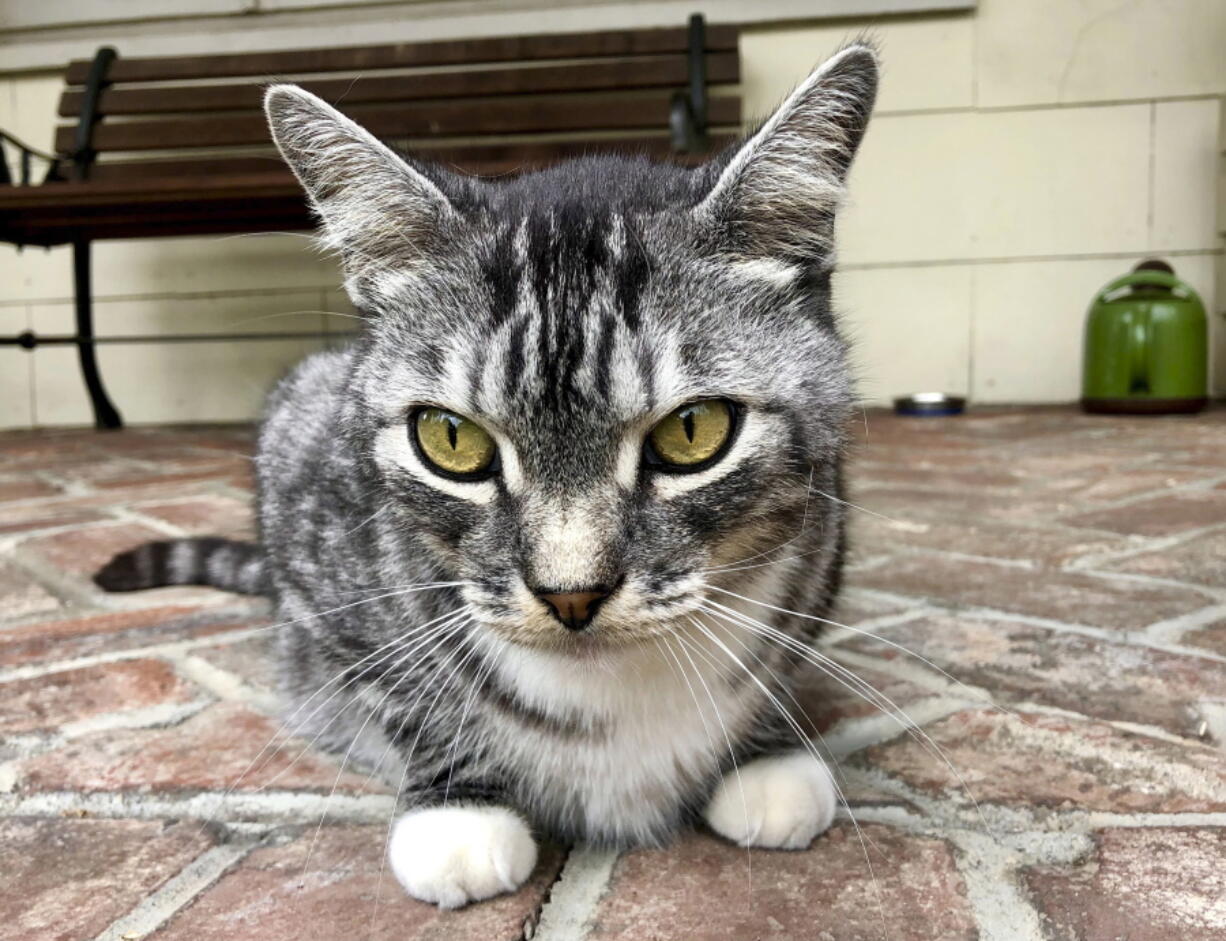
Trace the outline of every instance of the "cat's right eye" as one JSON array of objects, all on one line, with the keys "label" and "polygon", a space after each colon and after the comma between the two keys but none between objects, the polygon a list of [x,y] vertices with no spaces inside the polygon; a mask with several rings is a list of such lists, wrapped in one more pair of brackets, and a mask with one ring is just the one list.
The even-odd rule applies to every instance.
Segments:
[{"label": "cat's right eye", "polygon": [[413,436],[420,454],[433,470],[450,479],[471,480],[485,479],[497,470],[497,448],[490,434],[472,420],[437,407],[427,407],[416,411],[411,419]]}]

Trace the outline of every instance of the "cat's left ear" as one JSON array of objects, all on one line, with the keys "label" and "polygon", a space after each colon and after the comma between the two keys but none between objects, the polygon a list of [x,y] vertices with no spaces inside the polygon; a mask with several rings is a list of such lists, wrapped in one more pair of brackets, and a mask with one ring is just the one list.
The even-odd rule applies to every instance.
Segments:
[{"label": "cat's left ear", "polygon": [[322,221],[326,243],[341,254],[348,275],[371,274],[384,269],[405,270],[441,251],[449,231],[458,223],[458,213],[438,186],[374,136],[316,96],[295,85],[270,86],[265,95],[265,110],[275,144],[305,189],[311,204]]},{"label": "cat's left ear", "polygon": [[875,49],[865,42],[848,46],[819,67],[732,156],[695,212],[702,221],[715,226],[722,249],[746,257],[762,257],[785,261],[814,262],[827,256],[831,249],[834,216],[841,199],[848,171],[867,127],[878,87],[878,61]]}]

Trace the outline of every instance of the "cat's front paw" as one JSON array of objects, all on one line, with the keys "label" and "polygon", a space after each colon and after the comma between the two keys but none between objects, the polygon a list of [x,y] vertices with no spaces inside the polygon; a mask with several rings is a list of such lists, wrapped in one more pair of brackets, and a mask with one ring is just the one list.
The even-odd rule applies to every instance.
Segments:
[{"label": "cat's front paw", "polygon": [[449,909],[518,889],[528,878],[536,864],[537,847],[525,822],[513,812],[501,807],[437,807],[405,813],[395,824],[389,845],[389,862],[394,873],[407,892],[417,899]]},{"label": "cat's front paw", "polygon": [[706,823],[718,834],[740,845],[768,848],[803,849],[820,833],[827,829],[833,820],[837,804],[837,790],[830,772],[822,762],[806,751],[759,759],[725,775],[705,810]]}]

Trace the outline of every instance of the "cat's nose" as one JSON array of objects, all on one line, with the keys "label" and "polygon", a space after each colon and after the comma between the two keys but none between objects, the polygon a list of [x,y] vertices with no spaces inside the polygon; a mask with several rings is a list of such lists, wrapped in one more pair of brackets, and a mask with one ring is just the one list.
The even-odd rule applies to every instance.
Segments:
[{"label": "cat's nose", "polygon": [[602,586],[592,586],[581,590],[564,592],[542,589],[535,592],[562,624],[571,630],[580,630],[587,626],[595,615],[598,608],[612,591]]}]

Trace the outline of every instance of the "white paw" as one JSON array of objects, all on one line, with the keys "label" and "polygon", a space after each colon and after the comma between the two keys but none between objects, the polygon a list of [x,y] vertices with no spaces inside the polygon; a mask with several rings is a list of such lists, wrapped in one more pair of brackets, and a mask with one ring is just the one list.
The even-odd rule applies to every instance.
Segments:
[{"label": "white paw", "polygon": [[795,752],[784,755],[759,759],[725,775],[705,811],[706,823],[718,834],[740,845],[768,848],[804,849],[819,834],[830,826],[837,807],[837,790],[830,772],[823,763],[807,752]]},{"label": "white paw", "polygon": [[395,824],[389,844],[389,862],[394,873],[407,892],[415,898],[449,909],[518,889],[526,881],[536,864],[537,848],[525,822],[510,810],[500,807],[437,807],[406,813]]}]

